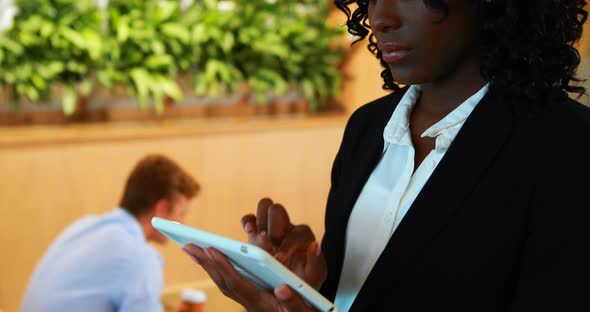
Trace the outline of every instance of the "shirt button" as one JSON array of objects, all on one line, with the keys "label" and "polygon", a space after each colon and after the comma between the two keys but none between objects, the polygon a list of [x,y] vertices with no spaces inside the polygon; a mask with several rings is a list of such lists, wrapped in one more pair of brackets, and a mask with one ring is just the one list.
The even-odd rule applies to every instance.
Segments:
[{"label": "shirt button", "polygon": [[436,166],[436,161],[434,160],[431,161],[431,166],[434,167]]}]

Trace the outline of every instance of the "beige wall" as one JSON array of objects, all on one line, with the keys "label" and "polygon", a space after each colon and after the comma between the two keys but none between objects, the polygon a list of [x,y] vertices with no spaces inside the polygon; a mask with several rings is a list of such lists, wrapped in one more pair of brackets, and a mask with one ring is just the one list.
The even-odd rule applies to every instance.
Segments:
[{"label": "beige wall", "polygon": [[[152,125],[160,134],[168,132],[170,136],[141,137],[145,129],[138,129],[137,140],[128,135],[136,126],[105,126],[105,140],[83,142],[85,135],[76,136],[71,133],[84,132],[84,128],[65,128],[47,132],[46,142],[51,140],[50,134],[63,138],[54,143],[41,144],[42,134],[31,135],[27,130],[0,130],[1,135],[26,143],[18,146],[8,144],[0,145],[0,207],[2,214],[0,221],[0,307],[8,311],[16,311],[27,282],[36,262],[57,234],[72,221],[86,214],[106,212],[116,206],[127,173],[137,160],[147,153],[164,153],[176,160],[197,178],[203,187],[203,192],[192,208],[186,221],[191,225],[239,239],[244,238],[239,222],[241,216],[254,211],[258,200],[265,196],[271,196],[288,207],[295,222],[308,222],[318,235],[322,236],[324,207],[329,185],[329,170],[340,141],[345,120],[341,117],[326,117],[311,121],[294,119],[283,121],[275,120],[254,122],[265,127],[235,124],[227,130],[210,133],[198,127],[189,128],[172,125]],[[161,249],[166,262],[165,273],[167,286],[205,279],[205,274],[188,260],[177,247],[170,244]],[[122,140],[115,136],[116,132],[127,133],[128,137]]]}]

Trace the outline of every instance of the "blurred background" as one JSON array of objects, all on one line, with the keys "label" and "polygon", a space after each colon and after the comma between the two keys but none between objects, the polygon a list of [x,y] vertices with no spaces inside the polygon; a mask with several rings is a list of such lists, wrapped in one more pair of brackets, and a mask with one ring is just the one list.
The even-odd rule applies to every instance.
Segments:
[{"label": "blurred background", "polygon": [[[352,38],[345,32],[343,15],[328,1],[304,0],[200,0],[196,1],[160,0],[0,0],[0,232],[0,310],[17,311],[28,280],[37,262],[54,238],[70,223],[86,214],[102,214],[117,206],[127,175],[137,161],[148,153],[162,153],[175,160],[197,179],[203,188],[187,217],[186,224],[242,240],[246,239],[239,222],[242,215],[254,212],[259,199],[268,196],[285,205],[290,212],[294,223],[308,223],[319,238],[323,233],[323,214],[329,186],[330,169],[348,117],[359,106],[386,94],[381,88],[380,67],[363,42],[351,47]],[[203,289],[210,295],[207,311],[237,311],[241,310],[216,291],[206,274],[171,243],[160,249],[165,261],[165,305],[171,308],[178,303],[180,290],[187,287]],[[587,43],[584,39],[579,46],[584,60],[579,73],[582,78],[588,77]],[[579,99],[588,104],[588,96]]]}]

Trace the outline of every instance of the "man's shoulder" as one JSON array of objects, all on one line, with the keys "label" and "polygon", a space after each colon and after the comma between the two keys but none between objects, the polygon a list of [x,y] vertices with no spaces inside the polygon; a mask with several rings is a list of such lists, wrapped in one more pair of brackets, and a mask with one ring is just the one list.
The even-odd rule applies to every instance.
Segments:
[{"label": "man's shoulder", "polygon": [[146,241],[144,237],[131,233],[128,228],[120,224],[114,223],[104,225],[93,234],[94,240],[98,240],[97,243],[108,250],[115,251],[114,258],[122,258],[126,260],[134,265],[156,264],[161,262],[160,256],[157,250]]},{"label": "man's shoulder", "polygon": [[106,262],[110,261],[123,263],[132,261],[150,261],[158,258],[158,252],[146,242],[140,228],[136,225],[129,224],[127,220],[113,217],[109,214],[101,216],[89,216],[81,218],[66,229],[60,239],[61,248],[66,249],[73,248],[86,253],[96,253],[96,258],[102,258]]}]

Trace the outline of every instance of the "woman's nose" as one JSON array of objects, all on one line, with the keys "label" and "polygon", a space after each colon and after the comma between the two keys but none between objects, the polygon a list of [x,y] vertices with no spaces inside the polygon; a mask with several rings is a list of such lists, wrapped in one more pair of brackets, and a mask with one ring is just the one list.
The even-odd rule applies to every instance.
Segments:
[{"label": "woman's nose", "polygon": [[378,32],[382,33],[397,29],[401,27],[401,19],[398,10],[399,0],[373,0],[369,2],[368,17],[371,28],[374,32]]}]

